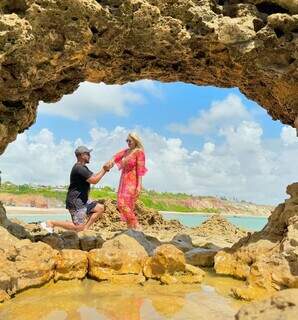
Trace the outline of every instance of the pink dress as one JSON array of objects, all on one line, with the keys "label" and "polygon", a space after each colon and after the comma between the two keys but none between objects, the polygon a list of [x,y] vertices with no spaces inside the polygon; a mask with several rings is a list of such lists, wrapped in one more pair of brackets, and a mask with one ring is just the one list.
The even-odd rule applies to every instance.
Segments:
[{"label": "pink dress", "polygon": [[121,216],[121,220],[126,222],[130,226],[134,227],[138,224],[137,218],[134,211],[137,198],[137,194],[136,196],[138,181],[139,177],[144,176],[147,171],[145,167],[145,155],[143,151],[139,149],[126,156],[129,149],[126,149],[121,151],[114,156],[114,160],[120,170],[122,170],[118,191],[117,198],[117,203]]}]

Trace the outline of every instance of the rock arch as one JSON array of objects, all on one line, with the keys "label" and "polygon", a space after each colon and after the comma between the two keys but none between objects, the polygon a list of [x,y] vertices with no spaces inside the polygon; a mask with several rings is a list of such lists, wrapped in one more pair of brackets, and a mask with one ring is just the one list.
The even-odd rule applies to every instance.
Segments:
[{"label": "rock arch", "polygon": [[296,0],[89,0],[2,0],[0,6],[0,153],[3,153],[8,143],[14,140],[18,134],[34,123],[39,101],[54,102],[58,100],[65,94],[72,93],[82,81],[103,82],[111,84],[127,82],[146,78],[168,82],[177,80],[200,85],[212,85],[222,87],[230,87],[237,86],[248,97],[256,101],[265,108],[274,120],[278,119],[286,124],[292,125],[298,113],[298,73],[297,69],[298,25],[298,5]]},{"label": "rock arch", "polygon": [[[0,8],[0,155],[17,135],[34,123],[39,101],[52,102],[58,101],[64,94],[72,93],[82,81],[103,82],[110,84],[118,84],[146,78],[168,82],[177,80],[200,85],[212,85],[222,87],[238,87],[248,97],[264,107],[272,118],[293,126],[298,113],[298,0],[1,0]],[[267,288],[298,287],[297,218],[297,184],[287,189],[292,198],[276,209],[265,229],[252,237],[244,238],[229,251],[219,254],[216,259],[216,267],[219,272],[241,276],[249,280],[250,284],[262,286]],[[266,282],[260,280],[265,269]],[[259,259],[253,259],[260,252]],[[235,292],[243,297],[243,292]]]}]

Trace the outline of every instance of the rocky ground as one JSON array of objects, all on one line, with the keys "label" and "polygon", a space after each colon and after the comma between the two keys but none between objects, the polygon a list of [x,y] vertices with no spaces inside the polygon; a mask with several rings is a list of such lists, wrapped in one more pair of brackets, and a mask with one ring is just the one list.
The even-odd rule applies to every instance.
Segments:
[{"label": "rocky ground", "polygon": [[235,294],[245,299],[249,299],[251,292],[253,297],[254,288],[262,288],[273,291],[282,289],[286,287],[291,288],[298,288],[298,183],[287,186],[287,192],[291,197],[276,208],[270,217],[268,223],[262,231],[249,234],[231,247],[223,250],[218,253],[215,258],[215,269],[217,273],[231,275],[235,277],[247,280],[248,284],[247,289],[235,290]]},{"label": "rocky ground", "polygon": [[[3,300],[26,288],[41,285],[50,280],[83,278],[87,275],[98,280],[107,280],[115,282],[125,282],[141,283],[149,279],[154,279],[166,284],[177,283],[190,283],[201,282],[204,272],[198,267],[203,266],[212,266],[214,262],[214,256],[220,248],[233,243],[246,233],[234,227],[221,217],[213,217],[200,228],[186,228],[179,222],[174,220],[170,221],[164,220],[157,211],[145,208],[142,203],[137,203],[136,210],[144,232],[127,230],[121,221],[114,200],[103,201],[105,209],[104,218],[96,223],[91,230],[78,233],[56,229],[54,234],[49,234],[40,228],[38,224],[32,223],[28,224],[15,220],[9,220],[6,216],[4,206],[0,210],[0,249],[3,253],[1,257],[0,280],[1,296]],[[212,244],[212,236],[214,243],[219,230],[224,237],[221,243]],[[222,227],[215,228],[214,223],[221,223]],[[193,243],[193,237],[200,245]]]},{"label": "rocky ground", "polygon": [[[24,289],[43,285],[51,280],[81,279],[87,276],[99,281],[109,281],[115,283],[130,283],[139,284],[152,279],[164,284],[200,283],[205,275],[201,267],[214,267],[217,273],[230,275],[247,280],[248,287],[232,289],[231,294],[240,299],[253,300],[262,293],[279,290],[288,287],[297,288],[297,210],[298,184],[293,184],[286,189],[291,198],[276,208],[269,220],[268,224],[262,231],[251,234],[237,228],[219,215],[214,215],[197,228],[187,228],[177,221],[165,221],[157,211],[145,208],[142,203],[138,203],[136,209],[143,231],[126,230],[125,226],[121,223],[115,202],[110,200],[103,201],[105,208],[104,218],[95,224],[92,230],[78,233],[56,229],[54,234],[49,234],[33,223],[27,224],[16,220],[12,221],[6,217],[4,206],[0,206],[0,290],[0,302],[8,299]],[[292,314],[297,306],[296,298],[297,290],[292,289],[258,304],[254,309],[244,308],[237,315],[238,319],[261,319],[263,312],[270,319],[271,311],[279,317]]]}]

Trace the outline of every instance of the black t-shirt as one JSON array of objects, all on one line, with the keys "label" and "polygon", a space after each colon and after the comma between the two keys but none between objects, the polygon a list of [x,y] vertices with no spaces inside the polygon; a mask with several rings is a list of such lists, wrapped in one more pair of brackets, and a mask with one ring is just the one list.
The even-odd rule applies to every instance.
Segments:
[{"label": "black t-shirt", "polygon": [[86,204],[88,200],[88,196],[90,189],[90,184],[86,180],[92,176],[93,172],[88,169],[87,166],[77,163],[73,167],[71,171],[70,178],[70,183],[67,194],[66,201],[66,209],[77,210],[81,208]]}]

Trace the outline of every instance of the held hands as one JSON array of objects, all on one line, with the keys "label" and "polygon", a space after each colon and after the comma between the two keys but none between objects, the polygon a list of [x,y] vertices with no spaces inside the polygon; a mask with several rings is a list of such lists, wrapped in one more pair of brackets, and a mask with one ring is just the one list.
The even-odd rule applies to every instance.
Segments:
[{"label": "held hands", "polygon": [[111,160],[107,161],[103,166],[103,168],[106,172],[110,171],[110,170],[114,165],[114,164],[113,160]]}]

